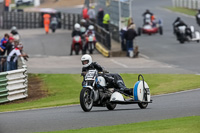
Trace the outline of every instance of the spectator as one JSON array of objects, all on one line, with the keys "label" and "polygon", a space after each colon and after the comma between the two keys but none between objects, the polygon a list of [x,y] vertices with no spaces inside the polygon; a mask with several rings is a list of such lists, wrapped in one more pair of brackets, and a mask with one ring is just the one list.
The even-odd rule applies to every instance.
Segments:
[{"label": "spectator", "polygon": [[9,54],[14,48],[15,47],[14,44],[18,43],[18,41],[14,41],[14,38],[13,37],[9,37],[9,41],[6,43],[6,47],[5,51],[7,51],[7,55],[6,53],[7,57]]},{"label": "spectator", "polygon": [[100,8],[98,12],[97,17],[98,25],[102,27],[103,27],[103,22],[104,12],[102,8]]},{"label": "spectator", "polygon": [[96,7],[92,6],[91,7],[88,11],[87,13],[89,17],[90,20],[94,23],[95,23],[95,18],[96,14],[94,8]]},{"label": "spectator", "polygon": [[125,26],[120,30],[121,42],[121,47],[122,51],[126,51],[126,43],[125,36],[124,36],[127,30],[127,26]]},{"label": "spectator", "polygon": [[104,27],[108,32],[109,30],[109,25],[110,17],[108,13],[106,13],[103,18],[103,23]]},{"label": "spectator", "polygon": [[[5,46],[9,38],[9,35],[7,33],[4,35],[4,39],[3,37],[0,43],[0,47],[4,50],[5,50],[6,46]],[[5,54],[4,52],[3,55]]]},{"label": "spectator", "polygon": [[20,36],[17,30],[17,27],[16,26],[12,26],[11,31],[12,32],[10,32],[12,36],[14,39],[15,40],[19,41],[20,40]]},{"label": "spectator", "polygon": [[84,7],[82,11],[82,13],[83,19],[87,19],[85,20],[89,19],[88,12],[88,11],[87,7]]},{"label": "spectator", "polygon": [[126,47],[127,55],[127,56],[132,57],[133,57],[133,52],[134,48],[133,45],[133,41],[134,39],[137,35],[136,31],[131,27],[129,26],[127,31],[124,36],[126,40],[126,44],[127,48]]},{"label": "spectator", "polygon": [[136,27],[134,23],[132,18],[129,18],[128,21],[128,29],[134,29],[135,31],[135,27]]},{"label": "spectator", "polygon": [[23,48],[23,45],[17,45],[16,48],[13,49],[10,53],[7,58],[7,71],[14,70],[18,69],[17,68],[17,61],[18,57],[27,57],[27,54],[23,54],[20,52]]}]

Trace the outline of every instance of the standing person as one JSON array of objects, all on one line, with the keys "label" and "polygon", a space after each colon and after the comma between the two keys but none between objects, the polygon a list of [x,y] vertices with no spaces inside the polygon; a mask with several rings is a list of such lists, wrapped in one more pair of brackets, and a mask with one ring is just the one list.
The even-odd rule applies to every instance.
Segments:
[{"label": "standing person", "polygon": [[7,11],[8,13],[9,9],[9,6],[11,2],[10,0],[4,0],[5,4],[4,7],[5,5],[4,11]]},{"label": "standing person", "polygon": [[6,71],[4,70],[6,69],[5,65],[6,67],[5,62],[6,60],[4,56],[6,51],[6,46],[9,41],[13,41],[11,39],[15,40],[13,39],[15,38],[9,37],[10,36],[6,33],[4,36],[4,37],[1,41],[0,48],[1,46],[0,57],[0,72]]},{"label": "standing person", "polygon": [[14,70],[18,69],[17,68],[17,61],[18,57],[25,57],[23,56],[27,57],[27,54],[21,54],[21,52],[19,52],[23,49],[23,45],[17,45],[16,48],[13,49],[9,54],[7,58],[7,71]]},{"label": "standing person", "polygon": [[96,15],[94,8],[94,6],[91,6],[91,7],[88,11],[87,13],[89,17],[90,20],[94,23],[95,23],[95,19]]},{"label": "standing person", "polygon": [[104,11],[101,7],[98,12],[97,17],[98,25],[102,27],[103,27],[103,23]]},{"label": "standing person", "polygon": [[125,36],[127,49],[126,48],[127,54],[127,56],[132,57],[133,57],[133,52],[134,48],[133,45],[133,41],[134,39],[137,35],[136,31],[131,27],[128,27],[128,29],[124,36]]},{"label": "standing person", "polygon": [[124,27],[120,30],[121,42],[121,47],[122,51],[126,51],[126,43],[125,36],[124,36],[127,30],[127,26],[122,26]]},{"label": "standing person", "polygon": [[[9,35],[6,33],[5,35],[4,33],[4,38],[1,39],[0,46],[3,50],[6,48],[6,44],[9,39]],[[5,53],[4,52],[4,54],[5,54]]]},{"label": "standing person", "polygon": [[51,16],[50,15],[46,13],[46,14],[43,15],[43,18],[44,26],[46,34],[50,33],[49,32],[50,18]]},{"label": "standing person", "polygon": [[14,39],[18,41],[19,41],[21,37],[20,36],[17,30],[17,27],[16,26],[12,26],[11,31],[12,32],[10,32]]},{"label": "standing person", "polygon": [[103,18],[103,23],[104,27],[108,32],[109,30],[110,15],[108,13],[106,13]]},{"label": "standing person", "polygon": [[88,12],[88,8],[85,6],[82,11],[82,12],[83,19],[87,19],[85,20],[89,19]]}]

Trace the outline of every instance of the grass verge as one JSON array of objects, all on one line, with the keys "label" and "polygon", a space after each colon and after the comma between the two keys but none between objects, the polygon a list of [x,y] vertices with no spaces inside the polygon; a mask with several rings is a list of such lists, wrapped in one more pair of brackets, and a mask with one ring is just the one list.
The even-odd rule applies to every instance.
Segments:
[{"label": "grass verge", "polygon": [[165,8],[170,10],[174,12],[176,12],[183,13],[188,15],[195,16],[197,14],[197,10],[193,9],[184,8],[178,7],[165,7]]},{"label": "grass verge", "polygon": [[[145,122],[136,123],[126,124],[112,126],[96,127],[92,128],[88,128],[69,130],[59,131],[47,132],[49,133],[105,133],[103,132],[110,133],[120,133],[118,132],[125,133],[148,133],[186,133],[190,132],[195,133],[199,133],[200,129],[200,125],[199,127],[200,121],[200,116],[189,116],[191,117],[186,117],[170,119],[162,120],[157,120]],[[45,133],[47,133],[46,132],[42,132]]]},{"label": "grass verge", "polygon": [[[11,111],[22,110],[38,108],[51,107],[58,106],[75,104],[79,104],[79,97],[80,91],[82,88],[81,84],[82,80],[82,77],[80,77],[80,74],[29,74],[29,76],[37,77],[43,81],[41,86],[44,91],[45,89],[48,93],[47,96],[39,99],[30,101],[26,101],[26,99],[22,100],[25,102],[19,103],[12,103],[1,104],[0,107],[0,112]],[[147,82],[150,88],[151,94],[151,95],[155,95],[175,92],[180,91],[193,89],[200,88],[200,76],[198,75],[186,74],[144,74],[145,81]],[[133,88],[134,84],[137,82],[137,78],[138,74],[121,74],[124,80],[127,87],[129,88]]]}]

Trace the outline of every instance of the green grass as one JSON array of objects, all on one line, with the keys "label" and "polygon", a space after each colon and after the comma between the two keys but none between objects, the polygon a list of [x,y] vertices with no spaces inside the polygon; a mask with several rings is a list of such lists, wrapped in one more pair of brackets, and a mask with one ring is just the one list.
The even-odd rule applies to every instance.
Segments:
[{"label": "green grass", "polygon": [[195,16],[197,14],[197,10],[184,8],[178,7],[165,7],[168,9],[172,11],[177,12],[183,13],[188,15]]},{"label": "green grass", "polygon": [[[10,111],[21,110],[38,108],[51,107],[58,106],[75,104],[79,104],[79,98],[80,90],[83,88],[81,87],[82,77],[78,74],[29,74],[29,76],[33,76],[38,77],[43,81],[43,89],[48,91],[48,96],[37,100],[33,101],[26,102],[26,99],[24,99],[24,103],[17,103],[1,104],[0,107],[0,112]],[[151,94],[152,95],[154,95],[174,92],[193,89],[200,88],[200,76],[198,75],[186,74],[187,75],[181,74],[144,74],[145,81],[147,82],[150,88]],[[133,88],[134,84],[137,82],[137,78],[138,74],[121,74],[124,80],[127,87],[129,88]]]},{"label": "green grass", "polygon": [[[186,133],[190,132],[195,133],[199,133],[200,131],[200,116],[192,116],[188,117],[178,118],[162,120],[157,120],[145,122],[136,123],[126,124],[111,126],[98,127],[88,128],[79,129],[69,130],[59,131],[47,132],[49,133]],[[47,133],[46,132],[42,132],[45,133]]]}]

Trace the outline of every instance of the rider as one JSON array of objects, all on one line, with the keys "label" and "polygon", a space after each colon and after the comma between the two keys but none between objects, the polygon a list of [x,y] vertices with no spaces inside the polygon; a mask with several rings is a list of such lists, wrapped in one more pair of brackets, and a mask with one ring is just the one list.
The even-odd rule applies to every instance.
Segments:
[{"label": "rider", "polygon": [[[104,73],[104,77],[106,81],[108,86],[113,87],[120,90],[121,91],[122,91],[127,94],[132,95],[133,95],[133,89],[130,89],[126,88],[126,87],[122,78],[119,74]],[[82,66],[83,64],[82,71],[83,76],[86,76],[83,73],[86,72],[91,69],[95,69],[99,71],[97,72],[106,72],[107,71],[96,62],[92,62],[92,57],[88,54],[86,54],[81,57]],[[84,82],[83,80],[82,85],[84,85],[85,81]]]},{"label": "rider", "polygon": [[94,41],[94,45],[96,45],[96,39],[95,35],[94,26],[93,25],[89,25],[88,29],[85,33],[86,39],[86,48],[88,45],[88,38],[89,36],[93,36]]},{"label": "rider", "polygon": [[144,18],[144,24],[148,23],[146,22],[151,23],[151,18],[153,14],[154,13],[152,13],[147,9],[142,15]]},{"label": "rider", "polygon": [[80,24],[80,30],[82,35],[85,34],[86,30],[88,26],[87,25],[87,21],[85,19],[81,19]]},{"label": "rider", "polygon": [[[75,36],[80,36],[81,38],[80,25],[81,24],[76,23],[74,26],[74,30],[72,32],[72,38]],[[71,48],[70,55],[72,55],[73,50],[72,46],[73,48],[73,40],[72,43]]]},{"label": "rider", "polygon": [[198,25],[200,26],[200,10],[197,11],[199,12],[195,15],[196,19]]}]

